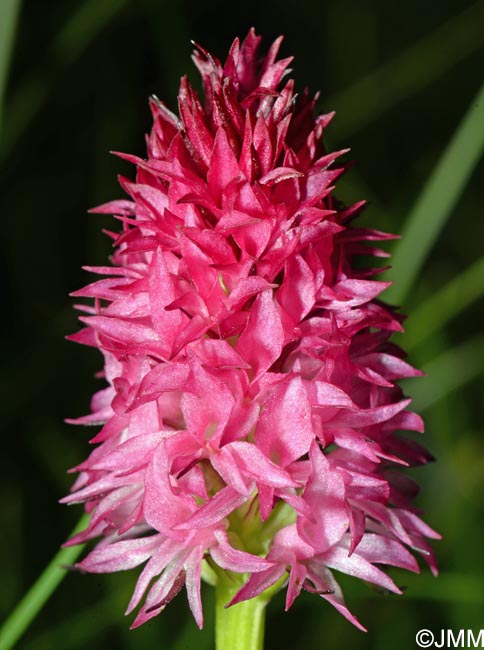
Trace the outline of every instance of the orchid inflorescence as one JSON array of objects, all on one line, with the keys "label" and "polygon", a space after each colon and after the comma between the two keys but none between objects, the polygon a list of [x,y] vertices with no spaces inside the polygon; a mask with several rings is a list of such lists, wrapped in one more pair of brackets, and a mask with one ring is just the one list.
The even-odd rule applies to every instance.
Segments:
[{"label": "orchid inflorescence", "polygon": [[291,58],[276,60],[281,39],[276,40],[263,58],[259,56],[260,39],[252,29],[241,44],[235,39],[224,65],[198,45],[192,57],[203,78],[205,106],[185,77],[180,84],[178,117],[156,98],[150,100],[154,124],[147,142],[147,158],[118,154],[136,166],[136,181],[119,179],[129,199],[109,202],[92,212],[114,215],[122,225],[122,233],[114,234],[113,265],[86,269],[104,276],[73,295],[94,300],[80,320],[87,326],[70,339],[99,349],[104,354],[106,387],[92,397],[92,413],[74,422],[103,427],[91,442],[98,444],[85,462],[75,468],[80,474],[66,503],[85,502],[91,523],[68,544],[102,538],[78,567],[93,573],[126,570],[144,563],[127,612],[142,603],[133,625],[138,626],[159,613],[184,585],[196,624],[202,626],[201,575],[229,576],[237,586],[230,604],[257,597],[273,585],[287,585],[286,609],[303,589],[320,595],[355,625],[364,629],[346,606],[333,569],[400,593],[380,564],[418,571],[418,564],[408,548],[421,553],[435,573],[436,565],[427,539],[439,536],[420,519],[412,501],[419,488],[400,468],[427,463],[432,457],[416,442],[403,436],[400,430],[423,431],[422,419],[411,411],[396,380],[421,374],[403,360],[403,351],[389,340],[393,332],[402,331],[402,315],[376,298],[389,284],[373,279],[383,268],[364,268],[361,256],[387,257],[371,243],[393,237],[352,223],[364,208],[364,201],[346,208],[333,197],[333,184],[346,167],[333,165],[345,151],[326,153],[321,138],[333,114],[314,116],[315,102],[306,91],[296,98],[293,79],[285,80]]}]

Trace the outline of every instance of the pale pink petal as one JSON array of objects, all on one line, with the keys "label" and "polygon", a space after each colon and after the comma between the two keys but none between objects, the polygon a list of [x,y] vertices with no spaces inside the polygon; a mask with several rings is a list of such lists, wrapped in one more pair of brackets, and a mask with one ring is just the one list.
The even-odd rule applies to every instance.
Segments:
[{"label": "pale pink petal", "polygon": [[243,573],[248,572],[255,573],[267,570],[273,566],[271,562],[259,557],[243,551],[233,548],[230,544],[227,535],[224,531],[219,530],[213,533],[219,545],[211,547],[211,556],[219,566],[227,570]]},{"label": "pale pink petal", "polygon": [[245,585],[241,588],[227,605],[230,606],[249,599],[254,598],[276,583],[284,574],[286,571],[286,567],[279,565],[274,565],[274,566],[264,571],[257,573],[252,573]]},{"label": "pale pink petal", "polygon": [[324,563],[328,567],[373,583],[400,595],[401,591],[387,575],[381,570],[376,568],[356,551],[349,557],[346,550],[335,546],[324,554]]},{"label": "pale pink petal", "polygon": [[185,564],[186,570],[185,583],[189,605],[193,616],[199,628],[203,629],[203,613],[201,597],[201,567],[205,549],[201,548],[196,548],[190,555]]},{"label": "pale pink petal", "polygon": [[151,557],[159,546],[161,541],[161,535],[155,535],[145,538],[125,540],[102,546],[96,548],[81,562],[76,565],[79,568],[90,572],[99,573],[111,572],[130,569],[144,562]]}]

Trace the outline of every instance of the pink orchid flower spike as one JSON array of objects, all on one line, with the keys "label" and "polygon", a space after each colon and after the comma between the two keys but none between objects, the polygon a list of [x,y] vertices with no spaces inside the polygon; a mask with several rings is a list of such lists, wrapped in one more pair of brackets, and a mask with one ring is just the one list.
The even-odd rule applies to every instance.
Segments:
[{"label": "pink orchid flower spike", "polygon": [[333,186],[346,167],[336,162],[346,151],[327,152],[321,140],[333,114],[314,116],[315,100],[305,91],[296,97],[293,80],[286,78],[291,58],[277,59],[281,38],[263,56],[259,52],[261,39],[252,29],[242,43],[236,38],[224,64],[197,45],[193,59],[203,78],[204,103],[185,77],[180,84],[178,116],[155,97],[149,101],[154,120],[145,159],[119,153],[136,167],[136,180],[120,179],[128,198],[107,203],[92,211],[112,215],[121,223],[110,267],[86,267],[102,277],[73,295],[94,300],[80,319],[86,327],[69,338],[103,352],[106,387],[92,397],[92,413],[74,422],[102,426],[93,439],[94,451],[74,470],[80,473],[65,503],[85,503],[91,523],[68,544],[101,539],[78,567],[92,573],[127,570],[144,564],[127,611],[138,609],[133,628],[158,615],[184,586],[196,624],[202,627],[201,575],[233,584],[227,604],[231,606],[287,586],[287,609],[303,589],[319,595],[356,626],[365,629],[347,607],[333,572],[342,572],[400,594],[400,590],[383,569],[384,565],[419,571],[412,551],[422,555],[435,574],[436,565],[428,539],[440,536],[422,521],[412,501],[418,487],[400,468],[427,463],[432,458],[419,444],[404,437],[401,430],[422,431],[423,426],[396,381],[421,374],[405,362],[402,350],[389,341],[393,332],[402,331],[402,315],[377,298],[389,284],[375,279],[382,268],[362,267],[360,256],[387,257],[374,243],[393,236],[353,225],[365,202],[345,207],[333,197]]}]

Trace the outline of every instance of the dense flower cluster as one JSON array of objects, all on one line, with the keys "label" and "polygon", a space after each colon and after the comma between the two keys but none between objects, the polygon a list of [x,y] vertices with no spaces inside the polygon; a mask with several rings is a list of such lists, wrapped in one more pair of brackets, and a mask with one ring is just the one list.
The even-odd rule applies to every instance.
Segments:
[{"label": "dense flower cluster", "polygon": [[108,387],[94,395],[91,414],[75,422],[104,425],[92,441],[98,444],[87,460],[74,469],[81,473],[66,503],[84,502],[91,515],[88,529],[74,537],[72,544],[101,536],[101,541],[79,566],[89,572],[111,572],[144,564],[128,612],[142,602],[134,626],[158,614],[184,585],[196,623],[203,624],[200,588],[202,565],[241,574],[241,586],[231,604],[253,597],[287,576],[287,608],[303,588],[322,596],[358,627],[362,626],[346,607],[332,570],[343,572],[398,593],[399,589],[379,565],[391,565],[418,572],[417,562],[407,547],[421,553],[436,570],[427,537],[439,537],[420,519],[411,503],[418,486],[398,468],[425,463],[431,458],[419,444],[402,436],[399,430],[423,431],[420,417],[410,411],[396,380],[420,374],[404,361],[402,351],[388,340],[393,332],[401,330],[401,317],[376,298],[388,284],[371,278],[381,269],[362,268],[357,256],[386,256],[370,243],[390,235],[352,225],[364,202],[345,208],[332,197],[333,184],[345,169],[332,164],[343,152],[325,153],[321,137],[332,115],[313,116],[315,101],[305,92],[296,99],[292,79],[283,82],[291,59],[276,60],[280,38],[263,58],[258,55],[260,39],[252,30],[241,45],[236,39],[224,65],[199,46],[193,56],[204,82],[205,107],[185,77],[180,84],[178,117],[156,98],[150,100],[155,124],[147,141],[147,160],[122,154],[137,167],[136,181],[120,180],[130,199],[104,204],[95,212],[113,214],[122,224],[122,234],[113,234],[115,249],[111,266],[87,269],[104,277],[73,295],[95,299],[81,319],[87,327],[70,338],[103,351]]}]

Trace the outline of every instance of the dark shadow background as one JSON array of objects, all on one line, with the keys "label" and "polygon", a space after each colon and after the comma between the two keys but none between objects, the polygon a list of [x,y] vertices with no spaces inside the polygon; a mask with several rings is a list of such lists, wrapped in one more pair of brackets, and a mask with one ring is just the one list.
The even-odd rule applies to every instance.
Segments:
[{"label": "dark shadow background", "polygon": [[[174,109],[179,78],[186,71],[194,82],[197,76],[190,60],[192,38],[223,59],[233,38],[254,25],[268,46],[277,35],[285,34],[283,54],[296,56],[293,66],[298,88],[321,89],[321,110],[338,110],[329,134],[329,147],[351,146],[357,165],[342,183],[339,194],[344,200],[371,199],[364,223],[397,232],[483,79],[484,2],[418,0],[396,3],[379,0],[221,2],[146,0],[26,0],[22,3],[9,77],[1,145],[2,290],[5,307],[1,321],[2,468],[0,495],[2,509],[0,613],[6,616],[50,560],[81,514],[81,508],[59,506],[56,501],[68,491],[71,481],[65,470],[87,456],[89,431],[64,425],[63,418],[85,413],[99,381],[92,378],[102,362],[95,352],[63,341],[78,326],[68,293],[89,281],[80,265],[104,263],[111,245],[100,229],[114,227],[108,217],[87,216],[88,207],[122,196],[115,175],[133,175],[130,166],[109,154],[110,149],[144,155],[144,134],[151,128],[147,99],[154,92]],[[482,371],[484,363],[481,298],[411,351],[411,361],[423,367],[446,351],[467,342],[483,362],[466,380],[466,366],[451,366],[457,388],[450,392],[441,373],[429,374],[422,385],[444,385],[443,395],[426,407],[427,444],[439,462],[415,473],[424,485],[420,501],[428,519],[445,537],[436,547],[443,576],[435,581],[424,567],[421,577],[398,575],[398,583],[408,587],[403,597],[383,595],[353,580],[341,579],[349,606],[369,629],[367,636],[359,632],[316,596],[302,596],[287,615],[280,597],[270,604],[266,648],[414,648],[417,629],[484,628],[484,561],[483,544],[484,468]],[[212,648],[212,593],[206,592],[206,629],[198,634],[182,593],[159,618],[132,633],[122,615],[138,572],[125,575],[103,576],[69,575],[17,647],[29,650],[57,649]],[[484,235],[482,161],[439,239],[404,309],[408,314],[482,255]],[[409,328],[427,327],[409,320]]]}]

